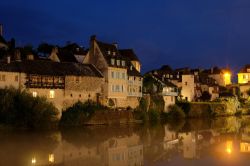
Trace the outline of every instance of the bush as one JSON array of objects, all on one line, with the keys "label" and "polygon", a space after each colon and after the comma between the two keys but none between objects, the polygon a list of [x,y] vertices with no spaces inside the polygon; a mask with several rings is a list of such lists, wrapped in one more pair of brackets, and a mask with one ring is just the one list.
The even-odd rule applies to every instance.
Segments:
[{"label": "bush", "polygon": [[168,118],[171,119],[176,120],[183,119],[185,118],[185,114],[184,112],[179,106],[175,105],[170,105],[168,109],[169,110],[168,114]]},{"label": "bush", "polygon": [[1,123],[21,128],[27,128],[31,129],[36,128],[46,128],[53,127],[51,126],[57,124],[57,118],[59,113],[57,109],[55,108],[53,104],[47,101],[46,98],[40,97],[38,97],[34,98],[29,92],[17,90],[13,88],[6,88],[4,89],[0,89],[0,108],[1,106],[0,115],[0,123]]},{"label": "bush", "polygon": [[65,126],[81,126],[85,124],[85,122],[89,121],[93,114],[97,111],[102,110],[106,110],[107,108],[96,103],[92,102],[87,102],[83,103],[79,101],[80,102],[75,103],[72,107],[70,107],[62,113],[62,116],[60,121],[60,125]]}]

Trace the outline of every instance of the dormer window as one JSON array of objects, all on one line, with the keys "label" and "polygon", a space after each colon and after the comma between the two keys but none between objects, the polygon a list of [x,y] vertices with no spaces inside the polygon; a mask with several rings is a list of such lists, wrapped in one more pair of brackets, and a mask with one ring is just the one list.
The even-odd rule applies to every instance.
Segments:
[{"label": "dormer window", "polygon": [[131,71],[133,68],[131,64],[130,69]]},{"label": "dormer window", "polygon": [[117,66],[120,66],[120,60],[117,60]]},{"label": "dormer window", "polygon": [[107,53],[109,56],[111,53],[111,51],[108,50]]},{"label": "dormer window", "polygon": [[125,61],[123,59],[122,64],[123,68],[125,65]]},{"label": "dormer window", "polygon": [[115,60],[113,59],[111,59],[111,65],[114,65],[115,64]]}]

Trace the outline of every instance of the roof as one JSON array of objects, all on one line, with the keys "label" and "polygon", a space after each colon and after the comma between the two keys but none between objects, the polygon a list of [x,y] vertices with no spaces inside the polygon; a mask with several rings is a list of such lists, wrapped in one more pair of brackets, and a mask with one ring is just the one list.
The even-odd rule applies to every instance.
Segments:
[{"label": "roof", "polygon": [[121,55],[128,58],[129,60],[134,61],[139,61],[140,62],[138,58],[132,49],[120,49],[119,51]]},{"label": "roof", "polygon": [[131,66],[132,67],[127,69],[127,74],[130,76],[134,76],[141,77],[143,76],[139,73],[141,72],[139,72],[134,68],[135,67],[131,65]]},{"label": "roof", "polygon": [[245,65],[242,69],[241,69],[239,73],[247,73],[250,72],[246,70],[249,69],[250,69],[250,64]]},{"label": "roof", "polygon": [[22,72],[28,74],[48,75],[59,76],[73,75],[80,76],[102,77],[103,77],[101,73],[92,65],[90,64],[70,63],[63,63],[48,61],[40,61],[36,60],[38,61],[25,61],[19,62],[15,61],[8,64],[9,63],[4,62],[0,62],[0,71],[15,72]]},{"label": "roof", "polygon": [[121,68],[126,68],[128,63],[124,66],[120,65],[121,66],[117,66],[116,63],[113,65],[111,63],[111,59],[119,60],[123,60],[128,61],[128,58],[125,57],[120,54],[116,46],[113,44],[104,43],[99,41],[96,41],[105,59],[109,66],[113,66]]}]

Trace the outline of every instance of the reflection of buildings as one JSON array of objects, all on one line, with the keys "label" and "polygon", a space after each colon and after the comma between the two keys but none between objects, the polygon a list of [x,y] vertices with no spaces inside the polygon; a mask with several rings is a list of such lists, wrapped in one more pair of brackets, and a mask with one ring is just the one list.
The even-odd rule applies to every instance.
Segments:
[{"label": "reflection of buildings", "polygon": [[[60,138],[58,139],[59,141],[58,145],[51,153],[42,155],[38,154],[33,155],[30,159],[30,165],[41,165],[46,166],[44,165],[62,164],[66,166],[91,165],[114,166],[118,165],[121,166],[138,166],[143,165],[143,145],[139,145],[140,137],[134,134],[130,136],[118,137],[113,137],[101,143],[97,143],[92,146],[85,146],[73,144],[66,141]],[[81,141],[86,141],[85,139]]]},{"label": "reflection of buildings", "polygon": [[169,127],[165,125],[164,127],[165,131],[165,134],[163,142],[163,146],[164,150],[173,149],[175,145],[179,143],[178,135],[175,131],[171,131],[167,128]]},{"label": "reflection of buildings", "polygon": [[104,160],[105,165],[110,166],[115,166],[117,165],[122,166],[126,166],[143,165],[143,146],[138,144],[140,139],[138,135],[133,135],[129,137],[113,138],[112,138],[106,141],[102,144],[100,149],[102,154],[103,162]]}]

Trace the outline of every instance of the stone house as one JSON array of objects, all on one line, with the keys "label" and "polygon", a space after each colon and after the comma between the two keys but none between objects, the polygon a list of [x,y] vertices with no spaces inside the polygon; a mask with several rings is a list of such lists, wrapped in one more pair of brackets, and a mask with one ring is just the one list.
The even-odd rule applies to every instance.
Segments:
[{"label": "stone house", "polygon": [[101,93],[101,87],[103,83],[103,76],[94,66],[90,64],[70,63],[61,63],[49,61],[40,61],[16,61],[0,62],[0,88],[11,87],[22,90],[26,90],[31,93],[33,97],[42,96],[46,97],[49,101],[53,103],[59,110],[63,110],[75,103],[75,102],[80,101],[84,102],[90,100],[98,102],[98,98]]},{"label": "stone house", "polygon": [[92,36],[90,40],[90,46],[89,51],[84,60],[84,63],[93,64],[96,68],[100,70],[104,77],[105,81],[104,86],[103,84],[102,104],[115,107],[121,107],[125,108],[128,107],[135,108],[139,105],[139,101],[142,96],[142,77],[140,74],[140,64],[139,60],[135,58],[131,59],[131,51],[120,51],[117,44],[110,44],[98,41],[97,41],[95,36]]}]

